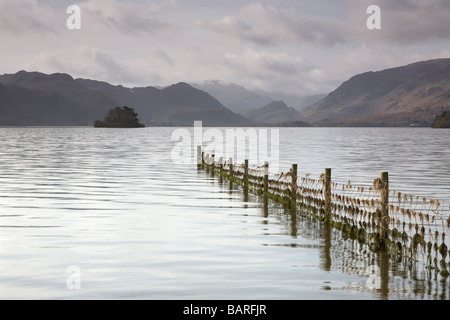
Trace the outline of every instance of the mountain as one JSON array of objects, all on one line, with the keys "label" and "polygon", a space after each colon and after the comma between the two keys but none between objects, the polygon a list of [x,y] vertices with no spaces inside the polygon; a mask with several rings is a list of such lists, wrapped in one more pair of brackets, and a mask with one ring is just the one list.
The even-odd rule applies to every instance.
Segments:
[{"label": "mountain", "polygon": [[434,59],[436,60],[423,61],[404,66],[384,70],[376,72],[368,72],[354,76],[317,103],[300,111],[303,120],[319,125],[348,126],[431,126],[436,116],[450,107],[450,59]]},{"label": "mountain", "polygon": [[154,125],[192,126],[195,120],[204,121],[203,125],[228,126],[250,124],[248,119],[231,111],[206,92],[196,89],[189,85],[181,82],[163,89],[153,87],[131,88],[126,88],[122,86],[115,86],[105,82],[86,79],[73,79],[70,75],[57,73],[49,75],[37,72],[21,71],[15,74],[7,74],[0,76],[0,125],[56,126],[81,125],[92,125],[95,120],[103,119],[109,110],[118,107],[127,106],[133,108],[138,114],[140,120],[145,124]]},{"label": "mountain", "polygon": [[256,122],[271,124],[275,124],[290,121],[300,120],[299,112],[295,109],[287,106],[285,102],[280,100],[281,101],[274,101],[264,106],[257,109],[253,110],[246,114],[247,118]]},{"label": "mountain", "polygon": [[192,125],[195,120],[203,121],[203,126],[216,126],[227,125],[231,126],[249,124],[251,123],[244,117],[235,113],[223,106],[220,102],[204,91],[194,88],[186,83],[181,82],[170,86],[161,90],[157,100],[152,101],[148,110],[151,118],[164,119],[168,124],[183,125]]},{"label": "mountain", "polygon": [[94,81],[87,79],[76,79],[77,82],[92,90],[97,91],[114,98],[119,104],[123,105],[132,106],[138,114],[141,121],[149,125],[165,125],[188,126],[193,125],[194,121],[203,121],[203,126],[228,126],[250,124],[249,120],[235,113],[225,107],[216,99],[209,94],[201,90],[195,88],[184,82],[177,83],[165,88],[148,87],[128,88],[121,86],[115,86],[105,82]]},{"label": "mountain", "polygon": [[273,99],[263,94],[258,94],[247,89],[242,86],[237,85],[233,83],[228,83],[218,80],[209,80],[202,83],[190,84],[199,89],[207,92],[218,100],[226,107],[234,112],[244,115],[250,111],[258,108],[273,101]]},{"label": "mountain", "polygon": [[231,110],[244,116],[251,111],[266,105],[276,100],[282,100],[288,105],[298,110],[309,106],[319,101],[326,96],[325,94],[309,95],[290,94],[288,93],[274,91],[254,90],[250,90],[242,86],[233,83],[229,83],[219,80],[209,80],[202,83],[195,83],[190,85],[207,92],[217,99],[225,106]]},{"label": "mountain", "polygon": [[0,76],[0,125],[13,126],[17,125],[40,126],[56,126],[85,125],[92,123],[95,119],[104,117],[108,109],[117,104],[114,100],[97,92],[90,91],[76,82],[72,77],[66,74],[58,74],[48,75],[36,72],[29,72],[21,71],[13,75],[6,75]]},{"label": "mountain", "polygon": [[93,91],[98,92],[111,98],[118,102],[118,104],[123,105],[137,106],[141,109],[146,108],[149,102],[158,99],[161,89],[155,87],[147,86],[149,87],[127,88],[120,85],[113,85],[106,82],[88,79],[77,78],[75,81],[84,87]]}]

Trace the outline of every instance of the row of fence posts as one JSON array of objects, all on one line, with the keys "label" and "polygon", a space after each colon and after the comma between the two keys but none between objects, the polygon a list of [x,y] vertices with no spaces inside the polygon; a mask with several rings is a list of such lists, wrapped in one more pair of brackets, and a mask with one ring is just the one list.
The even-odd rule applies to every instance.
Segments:
[{"label": "row of fence posts", "polygon": [[[380,177],[380,188],[379,237],[379,244],[382,249],[388,236],[389,224],[389,176],[388,172],[381,172]],[[324,171],[324,185],[323,192],[325,220],[327,222],[331,222],[332,204],[332,181],[331,177],[332,169],[327,167]],[[291,177],[290,190],[291,205],[295,206],[297,201],[297,191],[298,187],[297,183],[298,175],[298,164],[293,164],[291,168]],[[269,191],[269,162],[264,162],[263,183],[262,189],[264,196],[267,196]],[[205,162],[205,155],[200,145],[197,148],[197,161],[198,167],[202,167]],[[249,161],[245,159],[244,168],[243,181],[244,185],[248,185],[248,177]],[[232,157],[229,160],[229,172],[230,178],[234,178]],[[219,162],[219,165],[221,172],[223,167],[222,157]],[[211,161],[214,165],[214,155],[211,155]]]}]

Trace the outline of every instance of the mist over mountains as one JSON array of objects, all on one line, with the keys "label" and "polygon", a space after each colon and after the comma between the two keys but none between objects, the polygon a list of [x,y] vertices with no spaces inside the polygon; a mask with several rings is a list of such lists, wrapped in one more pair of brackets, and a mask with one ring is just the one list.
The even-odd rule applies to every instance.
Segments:
[{"label": "mist over mountains", "polygon": [[210,94],[222,103],[226,107],[235,112],[243,115],[276,101],[282,101],[290,107],[300,110],[313,104],[319,101],[327,95],[325,94],[306,95],[294,94],[290,94],[276,91],[250,90],[242,86],[232,83],[216,80],[208,80],[201,83],[192,83],[191,85]]},{"label": "mist over mountains", "polygon": [[49,74],[21,71],[14,74],[5,74],[0,76],[0,126],[92,126],[95,120],[102,119],[111,108],[126,106],[132,108],[138,113],[140,121],[148,126],[192,126],[195,121],[203,121],[204,126],[302,126],[310,124],[318,126],[431,126],[437,116],[450,109],[450,59],[435,59],[414,63],[409,65],[373,72],[368,72],[353,76],[328,95],[302,96],[298,95],[252,91],[235,84],[218,81],[206,81],[201,84],[190,84],[181,82],[162,88],[149,86],[145,87],[130,88],[90,79],[75,79],[70,75],[61,73]]},{"label": "mist over mountains", "polygon": [[274,101],[262,107],[249,111],[245,116],[249,119],[251,119],[257,122],[272,124],[283,123],[283,122],[300,120],[300,116],[299,112],[295,109],[288,106],[284,101],[280,100],[278,101]]}]

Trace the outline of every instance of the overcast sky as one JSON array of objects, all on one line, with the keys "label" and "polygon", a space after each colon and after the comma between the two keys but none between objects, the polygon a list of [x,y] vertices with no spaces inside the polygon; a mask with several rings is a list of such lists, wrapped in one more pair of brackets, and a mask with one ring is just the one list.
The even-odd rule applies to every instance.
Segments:
[{"label": "overcast sky", "polygon": [[[148,1],[90,0],[86,1],[58,0],[0,0],[0,30],[1,48],[0,73],[14,73],[20,70],[37,71],[48,73],[63,72],[73,76],[105,81],[126,86],[163,86],[179,82],[197,82],[214,79],[235,83],[251,89],[256,88],[302,94],[329,93],[353,75],[367,71],[374,71],[407,64],[421,60],[450,57],[450,0],[318,0],[314,1],[286,0],[251,1],[243,0],[162,0]],[[68,7],[74,4],[81,8],[81,30],[69,30],[66,25]],[[381,30],[369,30],[365,24],[370,15],[365,11],[373,3],[381,8]]]}]

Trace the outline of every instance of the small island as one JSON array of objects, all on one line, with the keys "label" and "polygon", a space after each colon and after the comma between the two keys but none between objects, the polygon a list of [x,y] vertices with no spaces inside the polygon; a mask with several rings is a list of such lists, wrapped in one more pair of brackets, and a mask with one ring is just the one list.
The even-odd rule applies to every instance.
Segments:
[{"label": "small island", "polygon": [[440,115],[436,116],[435,120],[432,126],[432,128],[450,128],[450,113],[449,111],[445,111]]},{"label": "small island", "polygon": [[141,124],[138,118],[138,114],[131,108],[124,106],[123,108],[117,107],[110,110],[103,121],[99,120],[95,120],[94,127],[99,128],[138,128],[145,127],[145,125]]}]

